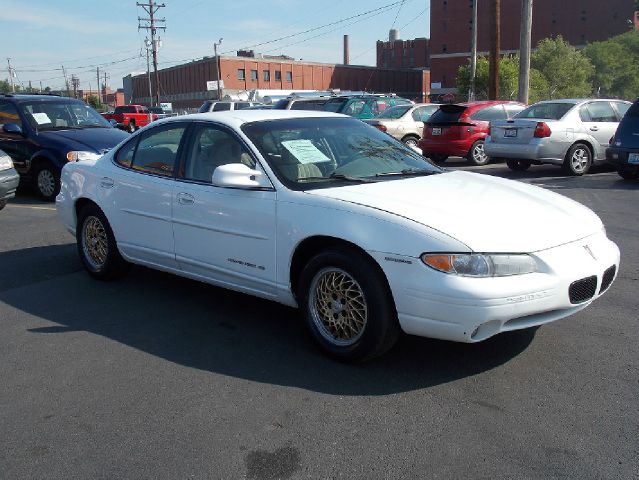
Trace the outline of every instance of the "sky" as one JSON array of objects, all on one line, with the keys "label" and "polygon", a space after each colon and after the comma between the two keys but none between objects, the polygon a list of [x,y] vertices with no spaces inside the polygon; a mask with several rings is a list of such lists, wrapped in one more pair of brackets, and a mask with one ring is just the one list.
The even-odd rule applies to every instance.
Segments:
[{"label": "sky", "polygon": [[[222,38],[218,53],[233,56],[238,49],[249,48],[258,53],[289,56],[314,62],[341,63],[343,59],[343,34],[349,34],[351,64],[375,65],[376,40],[387,40],[390,28],[399,28],[402,40],[430,36],[430,0],[324,0],[318,1],[281,0],[162,0],[166,6],[158,11],[157,17],[166,19],[166,31],[159,31],[162,42],[158,59],[160,69],[213,54],[213,44]],[[0,0],[0,31],[3,39],[0,49],[0,79],[9,79],[7,57],[17,76],[14,80],[28,88],[30,80],[34,88],[50,86],[54,90],[64,88],[63,65],[70,80],[72,74],[79,78],[81,89],[96,88],[96,66],[108,75],[107,83],[114,89],[122,86],[122,77],[129,73],[146,71],[146,53],[143,46],[147,31],[138,31],[138,17],[148,16],[133,0]],[[149,0],[136,0],[141,4]]]}]

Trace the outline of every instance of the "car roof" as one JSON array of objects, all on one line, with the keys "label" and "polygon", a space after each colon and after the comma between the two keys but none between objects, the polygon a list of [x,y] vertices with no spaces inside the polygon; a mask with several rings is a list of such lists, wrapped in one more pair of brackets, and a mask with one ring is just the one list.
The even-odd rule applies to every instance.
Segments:
[{"label": "car roof", "polygon": [[44,102],[65,100],[75,102],[81,101],[78,99],[55,95],[41,94],[43,95],[23,94],[10,94],[0,94],[0,98],[4,99],[11,100],[18,102],[27,101],[40,101]]},{"label": "car roof", "polygon": [[329,112],[306,110],[278,110],[274,109],[252,110],[243,109],[239,110],[199,113],[174,117],[154,122],[154,124],[161,124],[186,120],[191,121],[210,121],[224,124],[235,127],[239,127],[245,123],[283,119],[306,118],[344,118],[353,119],[350,116]]},{"label": "car roof", "polygon": [[516,101],[502,100],[478,100],[480,101],[475,101],[458,103],[457,105],[459,105],[471,108],[472,107],[482,107],[501,104],[507,104],[524,105]]},{"label": "car roof", "polygon": [[546,100],[538,102],[536,104],[555,103],[562,103],[579,104],[588,102],[607,101],[618,101],[626,103],[632,103],[622,99],[595,98],[574,98],[572,99],[562,99]]}]

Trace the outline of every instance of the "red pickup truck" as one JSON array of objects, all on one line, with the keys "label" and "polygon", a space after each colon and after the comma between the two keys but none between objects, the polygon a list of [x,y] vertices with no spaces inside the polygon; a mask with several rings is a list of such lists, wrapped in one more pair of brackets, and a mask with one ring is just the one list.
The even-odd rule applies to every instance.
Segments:
[{"label": "red pickup truck", "polygon": [[113,120],[116,122],[118,128],[125,130],[132,133],[137,129],[145,126],[152,121],[157,120],[158,116],[149,112],[148,108],[141,105],[124,105],[122,106],[117,106],[113,113],[102,113],[103,117],[108,121]]}]

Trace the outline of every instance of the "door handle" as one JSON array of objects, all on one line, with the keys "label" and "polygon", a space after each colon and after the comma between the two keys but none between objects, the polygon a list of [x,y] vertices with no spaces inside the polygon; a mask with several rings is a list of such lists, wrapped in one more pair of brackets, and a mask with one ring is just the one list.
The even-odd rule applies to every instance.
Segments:
[{"label": "door handle", "polygon": [[103,177],[100,181],[100,186],[104,188],[112,188],[114,185],[114,180],[110,178],[106,177]]},{"label": "door handle", "polygon": [[195,200],[195,198],[191,195],[190,194],[181,192],[177,194],[177,199],[179,203],[185,205],[189,205],[194,204]]},{"label": "door handle", "polygon": [[589,130],[593,131],[597,131],[599,130],[597,126],[593,126],[589,128],[591,129]]}]

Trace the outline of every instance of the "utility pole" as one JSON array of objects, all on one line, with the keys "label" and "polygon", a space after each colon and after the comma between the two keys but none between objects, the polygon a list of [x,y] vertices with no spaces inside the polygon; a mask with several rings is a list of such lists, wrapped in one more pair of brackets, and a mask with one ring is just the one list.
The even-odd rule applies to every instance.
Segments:
[{"label": "utility pole", "polygon": [[43,92],[42,81],[40,81],[40,93],[41,93]]},{"label": "utility pole", "polygon": [[99,67],[96,67],[97,86],[97,97],[100,103],[101,103],[101,99],[100,80],[100,74]]},{"label": "utility pole", "polygon": [[220,71],[221,64],[220,59],[217,53],[217,46],[221,44],[223,38],[220,38],[218,42],[214,44],[214,55],[216,59],[217,73],[217,99],[221,101],[221,87],[220,83],[221,79],[221,69]]},{"label": "utility pole", "polygon": [[490,31],[490,54],[489,77],[489,100],[497,100],[499,97],[499,69],[501,36],[500,31],[500,8],[501,0],[490,0],[491,5],[489,17],[490,21],[489,29]]},{"label": "utility pole", "polygon": [[150,60],[149,53],[151,46],[151,41],[147,38],[145,38],[146,54],[147,72],[148,88],[148,92],[149,102],[151,105],[153,96],[152,93],[152,88],[150,68]]},{"label": "utility pole", "polygon": [[165,7],[165,4],[160,4],[154,3],[154,0],[148,0],[148,3],[142,3],[136,2],[136,5],[142,7],[149,17],[147,18],[138,17],[138,22],[146,22],[143,24],[139,23],[138,30],[143,29],[150,30],[151,34],[152,51],[155,85],[155,101],[152,103],[154,107],[159,105],[159,84],[157,66],[158,68],[157,56],[158,40],[156,40],[157,29],[167,30],[165,25],[157,25],[157,23],[165,23],[165,18],[159,19],[155,18],[155,15],[159,9]]},{"label": "utility pole", "polygon": [[531,42],[532,17],[533,9],[533,0],[522,0],[521,26],[520,29],[520,49],[518,99],[520,103],[528,104],[529,98],[530,74]]},{"label": "utility pole", "polygon": [[475,82],[476,76],[477,54],[477,34],[478,28],[477,24],[478,16],[478,0],[473,0],[472,22],[471,43],[472,41],[471,52],[470,79],[470,85],[468,95],[468,101],[475,101]]},{"label": "utility pole", "polygon": [[66,74],[66,71],[63,65],[62,64],[62,69],[65,82],[66,89],[66,93],[67,97],[70,97],[70,90],[68,78]]},{"label": "utility pole", "polygon": [[104,77],[104,100],[103,104],[106,106],[108,102],[107,87],[107,73],[105,70],[104,74],[103,79]]},{"label": "utility pole", "polygon": [[12,90],[12,93],[15,93],[15,87],[13,79],[15,74],[14,73],[10,63],[11,58],[7,58],[8,68],[9,77]]},{"label": "utility pole", "polygon": [[79,79],[74,73],[71,78],[71,82],[73,87],[74,97],[75,98],[77,99],[77,95],[79,84]]}]

